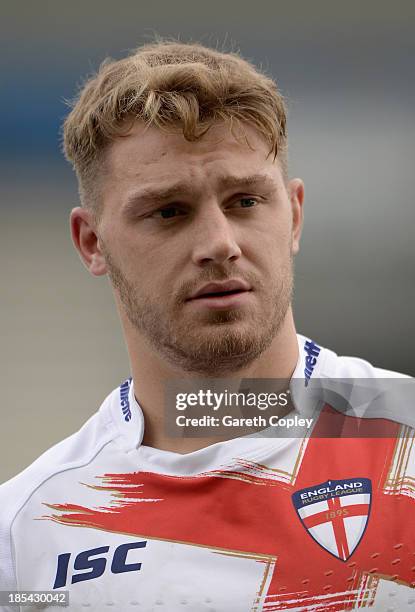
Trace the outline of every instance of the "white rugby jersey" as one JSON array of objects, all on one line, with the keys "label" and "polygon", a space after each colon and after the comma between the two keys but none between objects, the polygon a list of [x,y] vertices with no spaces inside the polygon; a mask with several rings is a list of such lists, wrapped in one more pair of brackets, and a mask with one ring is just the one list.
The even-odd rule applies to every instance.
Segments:
[{"label": "white rugby jersey", "polygon": [[[326,420],[340,414],[324,403],[311,436],[291,438],[248,436],[224,441],[184,455],[142,446],[144,422],[130,378],[106,398],[99,410],[78,432],[47,451],[26,470],[0,487],[0,590],[70,592],[70,610],[160,612],[342,611],[367,607],[373,611],[415,611],[415,452],[412,404],[398,423],[394,422],[393,397],[381,407],[385,437],[322,437]],[[293,379],[303,379],[295,404],[300,413],[305,410],[311,381],[337,379],[377,379],[401,375],[374,368],[364,360],[339,356],[298,335],[300,355]],[[349,427],[358,417],[358,411],[341,422]],[[20,609],[3,605],[2,612]],[[39,608],[29,605],[20,610],[31,611]]]}]

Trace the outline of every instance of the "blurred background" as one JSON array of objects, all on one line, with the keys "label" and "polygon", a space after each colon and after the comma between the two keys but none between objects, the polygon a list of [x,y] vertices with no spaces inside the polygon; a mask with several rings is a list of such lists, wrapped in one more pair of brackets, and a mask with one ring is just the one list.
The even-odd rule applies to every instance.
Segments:
[{"label": "blurred background", "polygon": [[255,4],[228,0],[156,2],[94,0],[63,2],[39,0],[35,3],[1,1],[1,79],[0,116],[2,288],[0,334],[2,396],[0,430],[0,483],[20,471],[50,446],[76,430],[96,410],[102,399],[130,373],[120,328],[107,280],[89,277],[74,252],[69,235],[68,213],[78,203],[75,177],[60,152],[60,127],[67,111],[65,100],[74,96],[83,79],[97,69],[104,57],[121,58],[132,48],[152,39],[154,33],[236,50],[273,75],[289,103],[290,174],[303,177],[306,187],[305,229],[296,267],[295,311],[298,331],[342,354],[360,356],[381,367],[415,375],[414,325],[415,135],[414,109],[415,3],[409,1],[284,2],[256,0]]}]

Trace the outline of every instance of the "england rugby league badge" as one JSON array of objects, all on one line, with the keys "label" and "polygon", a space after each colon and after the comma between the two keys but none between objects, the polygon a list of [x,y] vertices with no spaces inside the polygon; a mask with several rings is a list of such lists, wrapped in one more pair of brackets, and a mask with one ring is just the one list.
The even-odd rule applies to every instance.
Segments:
[{"label": "england rugby league badge", "polygon": [[363,536],[368,523],[371,505],[372,489],[371,481],[365,477],[341,480],[330,480],[295,492],[292,497],[295,509],[305,529],[316,542],[328,552],[343,561],[347,561],[359,544]]}]

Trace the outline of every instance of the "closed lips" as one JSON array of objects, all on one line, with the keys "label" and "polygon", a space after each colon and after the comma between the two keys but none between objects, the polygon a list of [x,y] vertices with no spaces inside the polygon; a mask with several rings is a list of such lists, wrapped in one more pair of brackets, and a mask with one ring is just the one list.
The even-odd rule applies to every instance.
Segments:
[{"label": "closed lips", "polygon": [[202,287],[191,295],[189,299],[193,299],[213,297],[218,297],[235,294],[251,290],[251,288],[248,284],[243,281],[237,280],[232,280],[227,282],[219,283],[209,283]]}]

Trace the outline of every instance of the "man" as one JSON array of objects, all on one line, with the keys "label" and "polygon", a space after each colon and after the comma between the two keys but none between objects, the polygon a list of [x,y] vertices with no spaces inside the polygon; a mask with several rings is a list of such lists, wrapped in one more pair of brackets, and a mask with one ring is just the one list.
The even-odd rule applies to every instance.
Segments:
[{"label": "man", "polygon": [[[69,590],[71,610],[163,610],[174,611],[337,610],[361,608],[411,610],[415,604],[415,546],[413,532],[415,467],[412,430],[403,438],[398,435],[411,419],[383,422],[383,437],[323,438],[326,424],[340,413],[326,403],[309,435],[284,438],[261,435],[217,438],[211,428],[203,437],[170,436],[163,423],[175,406],[165,406],[165,390],[171,380],[182,379],[184,387],[199,377],[212,382],[225,378],[238,389],[244,379],[302,380],[291,409],[303,414],[313,397],[311,381],[322,379],[376,379],[396,376],[355,358],[341,358],[296,333],[291,306],[293,256],[298,252],[303,218],[304,187],[301,179],[289,179],[286,156],[286,120],[283,100],[274,82],[238,56],[220,53],[198,45],[161,42],[144,46],[125,59],[104,64],[97,75],[86,84],[64,125],[65,153],[77,171],[82,205],[71,213],[72,240],[91,275],[109,274],[130,355],[132,377],[109,395],[97,413],[74,435],[51,449],[23,473],[1,487],[0,584],[2,590],[53,591],[54,596]],[[342,426],[354,427],[357,414],[343,416]]]}]

